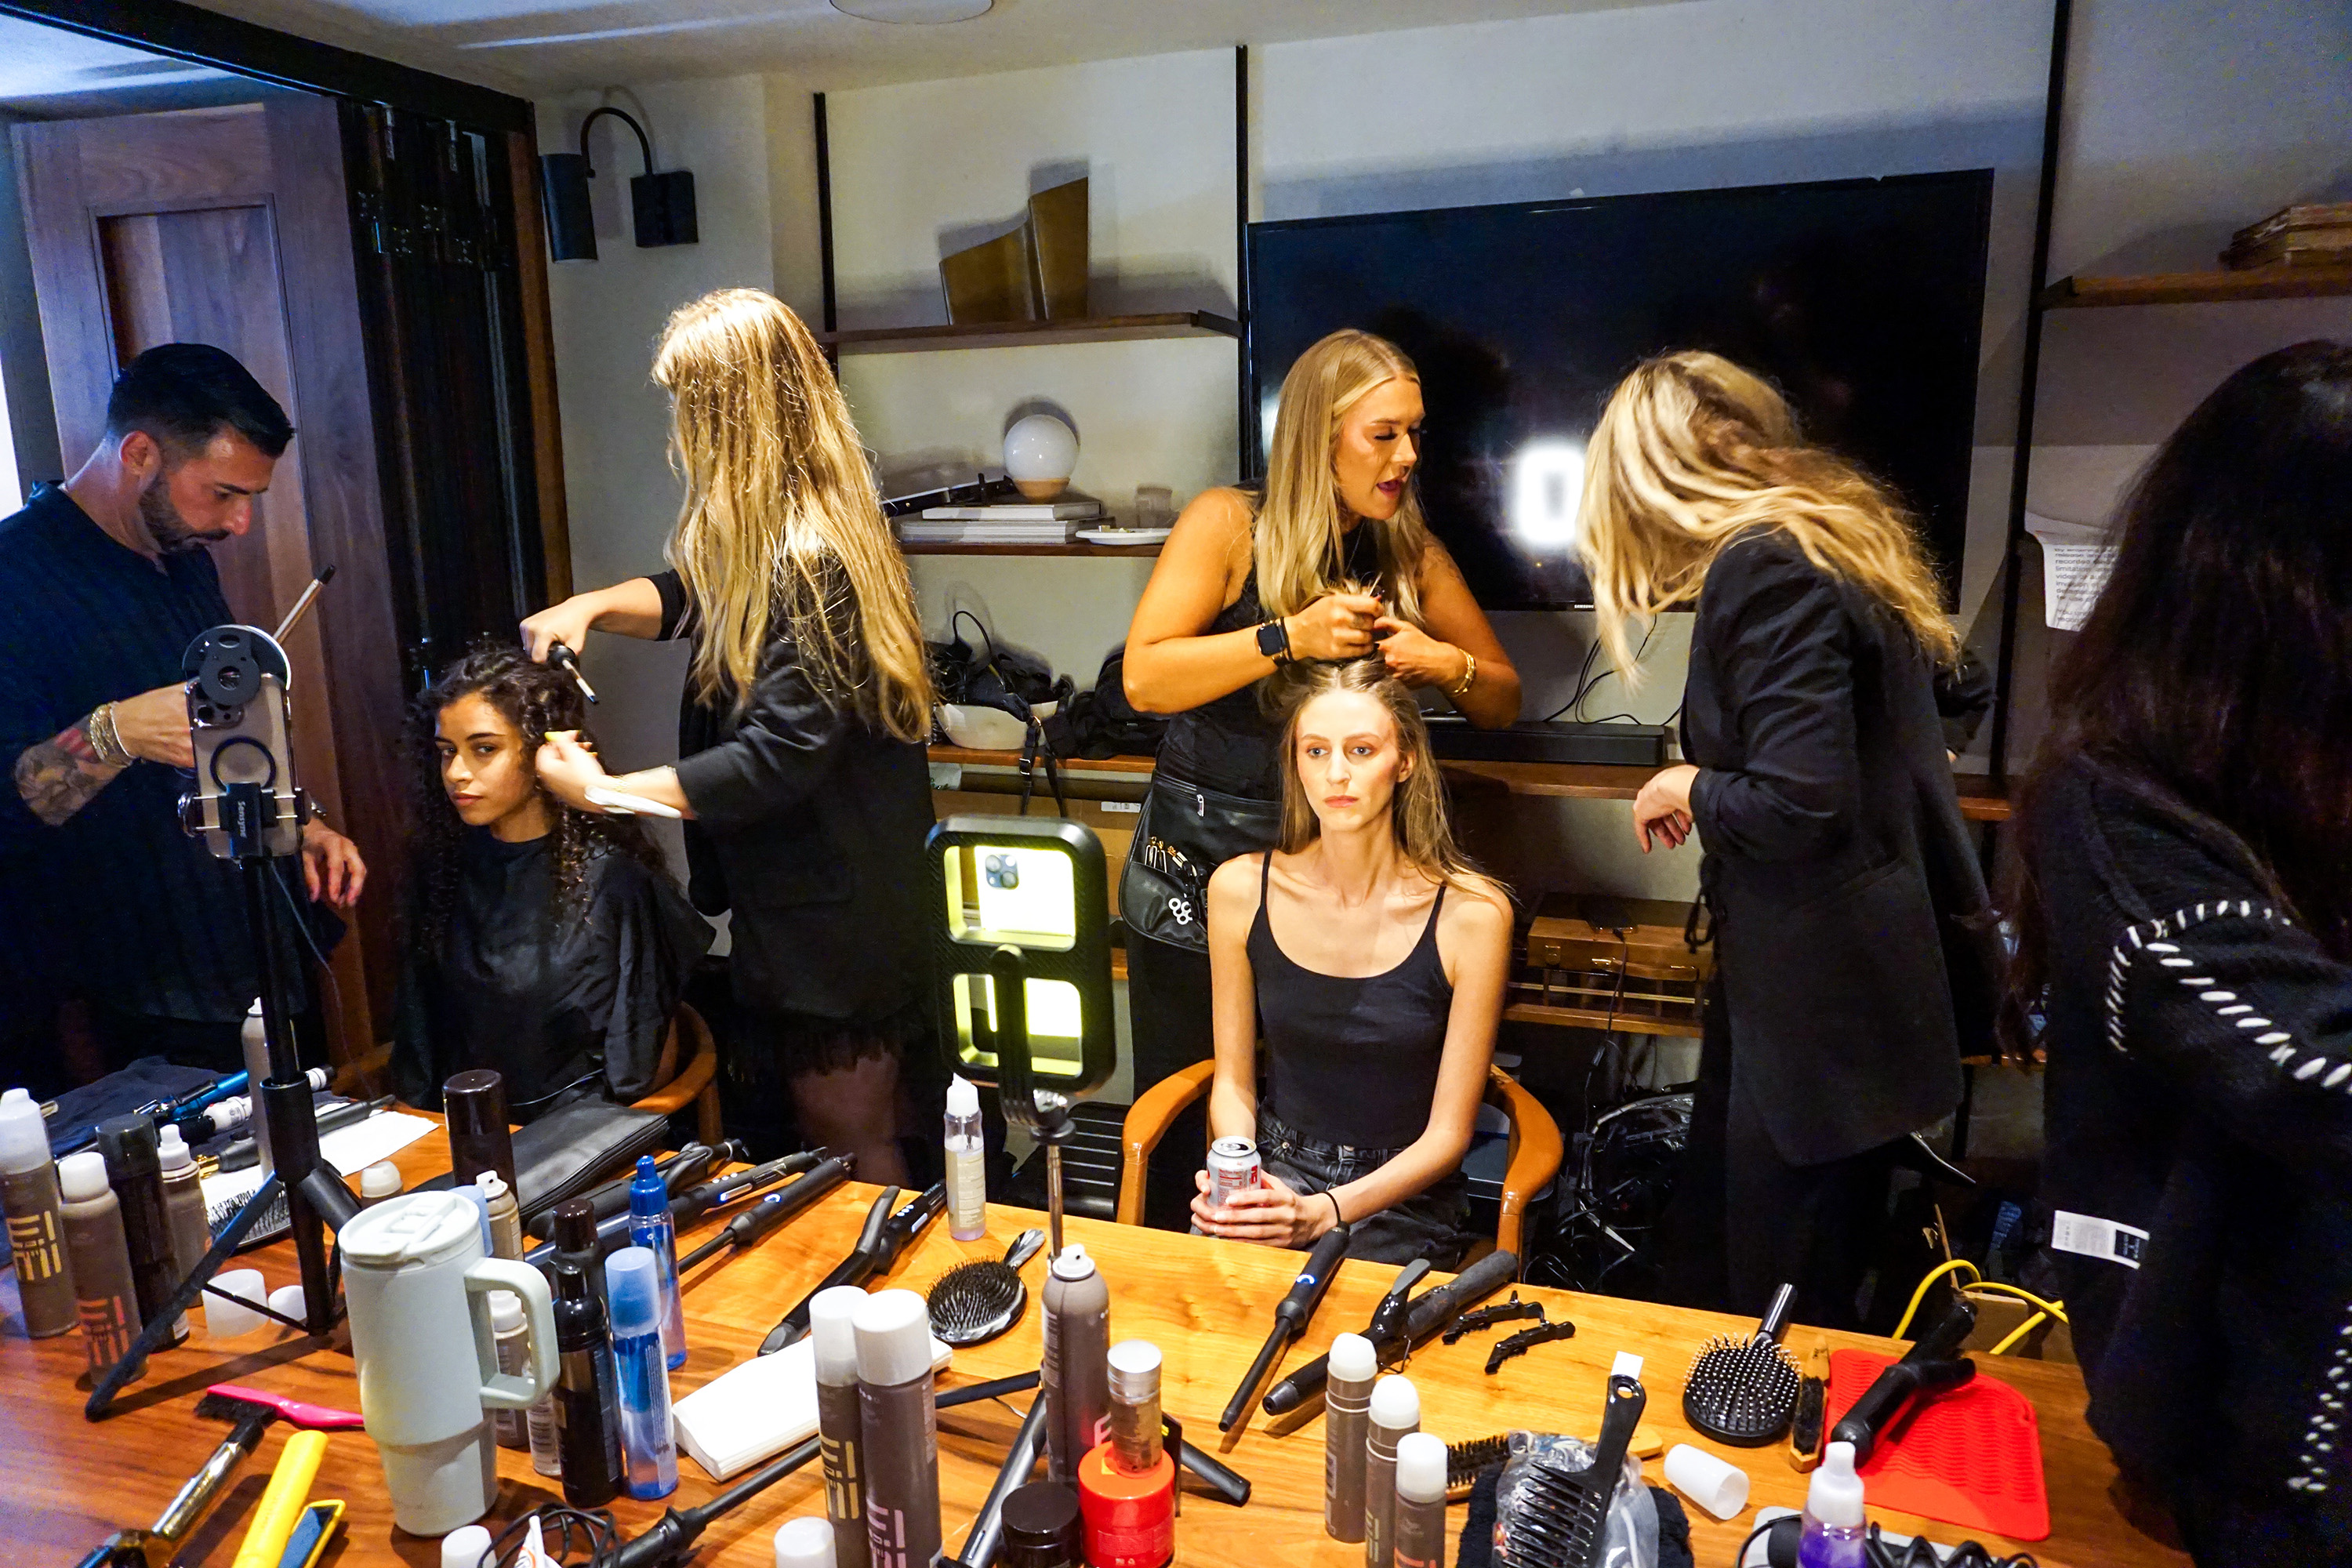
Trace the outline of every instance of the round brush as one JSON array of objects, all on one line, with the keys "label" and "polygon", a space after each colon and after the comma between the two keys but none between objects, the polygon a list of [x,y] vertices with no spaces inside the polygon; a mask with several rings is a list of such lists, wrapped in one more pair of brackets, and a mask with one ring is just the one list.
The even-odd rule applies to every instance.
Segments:
[{"label": "round brush", "polygon": [[1798,1369],[1780,1343],[1793,1300],[1794,1287],[1783,1284],[1753,1334],[1744,1338],[1717,1335],[1704,1345],[1686,1375],[1683,1401],[1685,1415],[1695,1430],[1718,1442],[1739,1447],[1757,1447],[1775,1441],[1790,1426],[1801,1379]]},{"label": "round brush", "polygon": [[950,1270],[934,1283],[927,1296],[928,1312],[934,1334],[950,1346],[962,1347],[986,1342],[1008,1331],[1022,1317],[1028,1291],[1017,1270],[1041,1249],[1046,1238],[1044,1230],[1032,1228],[1017,1236],[1003,1260],[969,1261]]}]

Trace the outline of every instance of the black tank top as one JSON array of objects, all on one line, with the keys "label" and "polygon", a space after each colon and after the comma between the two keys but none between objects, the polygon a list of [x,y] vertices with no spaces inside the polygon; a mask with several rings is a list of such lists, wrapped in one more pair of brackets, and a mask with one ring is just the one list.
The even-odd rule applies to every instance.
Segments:
[{"label": "black tank top", "polygon": [[1261,1028],[1269,1051],[1269,1105],[1275,1115],[1310,1140],[1370,1149],[1397,1149],[1412,1142],[1427,1130],[1453,995],[1440,956],[1436,933],[1444,894],[1441,885],[1419,940],[1402,962],[1380,975],[1341,978],[1306,969],[1285,955],[1270,930],[1267,900],[1271,854],[1261,855],[1261,900],[1247,940]]},{"label": "black tank top", "polygon": [[[1158,754],[1158,765],[1181,781],[1221,793],[1265,802],[1281,799],[1276,721],[1261,708],[1259,681],[1172,717]],[[1361,523],[1345,534],[1339,579],[1369,583],[1380,577],[1377,541],[1371,525]],[[1215,635],[1257,626],[1268,619],[1258,595],[1254,563],[1236,600],[1220,610],[1202,635]]]}]

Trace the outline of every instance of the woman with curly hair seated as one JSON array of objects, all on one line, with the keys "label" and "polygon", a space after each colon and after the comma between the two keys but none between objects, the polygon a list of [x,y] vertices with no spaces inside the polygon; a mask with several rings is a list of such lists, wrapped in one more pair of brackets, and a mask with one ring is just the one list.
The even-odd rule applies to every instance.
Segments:
[{"label": "woman with curly hair seated", "polygon": [[633,818],[575,811],[541,785],[533,763],[549,732],[583,731],[585,705],[571,678],[512,647],[479,649],[450,667],[414,707],[409,728],[413,844],[404,913],[404,951],[391,1062],[394,1088],[405,1103],[437,1108],[443,1080],[462,1069],[488,1068],[503,1074],[511,1115],[524,1122],[585,1094],[627,1103],[654,1087],[670,1021],[694,963],[709,949],[711,931],[677,889],[646,833]]}]

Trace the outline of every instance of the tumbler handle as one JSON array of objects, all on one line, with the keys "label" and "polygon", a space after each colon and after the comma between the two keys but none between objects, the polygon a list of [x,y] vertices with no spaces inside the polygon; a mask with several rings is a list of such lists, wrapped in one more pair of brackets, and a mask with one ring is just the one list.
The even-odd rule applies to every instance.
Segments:
[{"label": "tumbler handle", "polygon": [[484,1258],[469,1263],[463,1277],[468,1308],[476,1321],[478,1343],[495,1340],[488,1327],[488,1292],[508,1289],[523,1301],[529,1359],[526,1377],[497,1372],[494,1363],[483,1369],[485,1380],[480,1388],[481,1405],[490,1410],[523,1410],[537,1403],[555,1386],[559,1367],[550,1292],[545,1277],[538,1268],[516,1259]]}]

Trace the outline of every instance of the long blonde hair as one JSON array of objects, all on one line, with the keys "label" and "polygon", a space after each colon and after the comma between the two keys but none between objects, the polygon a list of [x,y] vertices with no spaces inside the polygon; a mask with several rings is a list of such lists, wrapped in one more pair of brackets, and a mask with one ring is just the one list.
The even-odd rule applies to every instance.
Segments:
[{"label": "long blonde hair", "polygon": [[1615,389],[1587,445],[1578,550],[1591,580],[1601,637],[1628,679],[1638,674],[1625,623],[1697,598],[1709,565],[1726,545],[1751,531],[1777,530],[1793,541],[1815,566],[1880,600],[1905,624],[1933,659],[1948,664],[1958,658],[1958,641],[1928,559],[1909,520],[1894,499],[1845,460],[1803,442],[1787,402],[1764,380],[1714,353],[1684,351],[1639,364]]},{"label": "long blonde hair", "polygon": [[[1412,363],[1392,342],[1359,330],[1346,329],[1328,334],[1304,352],[1286,373],[1281,389],[1264,490],[1255,512],[1253,545],[1258,598],[1269,616],[1286,616],[1328,593],[1349,586],[1338,576],[1344,555],[1343,517],[1333,469],[1342,416],[1363,396],[1391,379],[1420,380]],[[1418,625],[1421,617],[1415,578],[1429,537],[1414,489],[1408,483],[1399,511],[1384,522],[1367,519],[1357,526],[1374,529],[1381,573],[1395,616]]]},{"label": "long blonde hair", "polygon": [[685,482],[686,497],[664,553],[683,581],[699,624],[689,683],[699,700],[742,700],[751,688],[762,648],[780,625],[821,697],[901,739],[918,742],[929,732],[931,693],[928,658],[906,564],[890,534],[847,405],[814,340],[795,312],[764,291],[729,288],[680,307],[669,319],[656,350],[652,375],[672,396],[671,462]]},{"label": "long blonde hair", "polygon": [[1401,752],[1411,766],[1395,788],[1389,811],[1397,850],[1407,862],[1434,881],[1490,892],[1498,890],[1459,849],[1452,829],[1442,783],[1425,724],[1411,689],[1387,674],[1383,662],[1376,656],[1340,662],[1302,663],[1287,667],[1274,678],[1273,696],[1281,717],[1284,813],[1280,847],[1286,854],[1299,854],[1320,836],[1320,825],[1299,772],[1297,731],[1305,708],[1320,696],[1339,692],[1365,693],[1379,701],[1391,717]]}]

